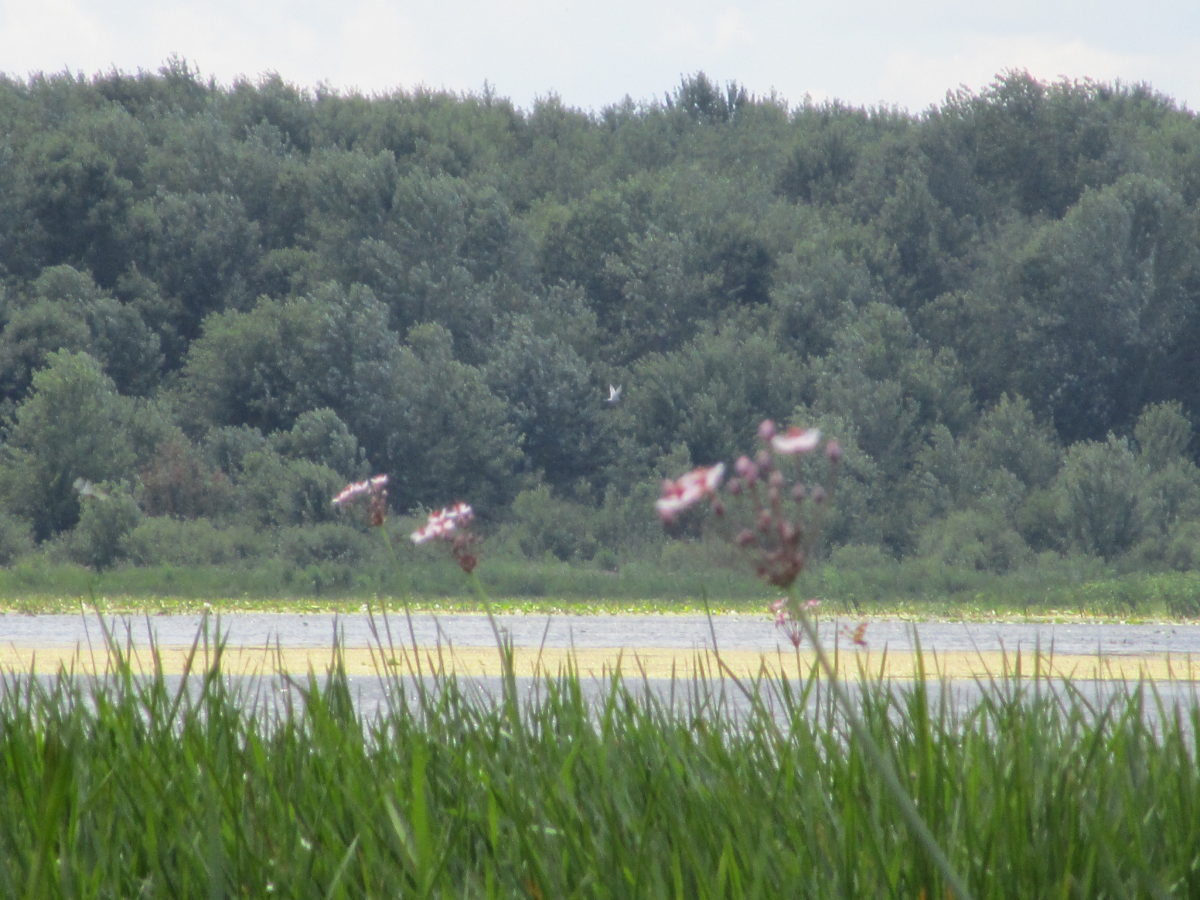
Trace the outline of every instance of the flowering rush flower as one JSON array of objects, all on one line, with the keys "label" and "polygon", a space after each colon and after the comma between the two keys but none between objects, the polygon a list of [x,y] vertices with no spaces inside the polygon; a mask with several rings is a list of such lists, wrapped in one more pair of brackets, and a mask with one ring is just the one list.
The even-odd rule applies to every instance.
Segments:
[{"label": "flowering rush flower", "polygon": [[820,444],[821,434],[820,429],[814,428],[803,429],[794,426],[788,428],[783,434],[773,434],[769,439],[771,448],[777,453],[785,455],[794,455],[807,453],[815,449]]},{"label": "flowering rush flower", "polygon": [[388,482],[388,475],[382,474],[366,480],[349,484],[333,498],[332,503],[338,506],[343,506],[353,502],[361,497],[371,497],[376,496],[383,492]]},{"label": "flowering rush flower", "polygon": [[719,463],[708,467],[699,467],[681,476],[677,479],[664,481],[662,495],[655,505],[661,519],[665,522],[671,522],[680,513],[706,497],[713,497],[724,476],[725,464]]},{"label": "flowering rush flower", "polygon": [[411,534],[411,540],[416,544],[421,544],[434,539],[450,539],[458,529],[466,526],[472,521],[474,514],[472,507],[466,503],[460,502],[455,505],[430,514],[425,526]]}]

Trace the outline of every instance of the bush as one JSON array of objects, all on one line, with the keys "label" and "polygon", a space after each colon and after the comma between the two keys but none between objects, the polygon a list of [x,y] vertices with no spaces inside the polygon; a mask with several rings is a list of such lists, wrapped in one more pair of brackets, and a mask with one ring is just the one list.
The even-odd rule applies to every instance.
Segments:
[{"label": "bush", "polygon": [[0,512],[0,566],[10,566],[14,561],[33,550],[33,536],[31,524],[23,518],[4,512]]},{"label": "bush", "polygon": [[526,557],[536,559],[549,555],[561,561],[592,559],[600,546],[594,532],[594,512],[582,504],[553,496],[548,486],[540,485],[535,488],[520,492],[512,503],[512,514],[505,538],[515,544]]},{"label": "bush", "polygon": [[206,519],[180,520],[162,517],[144,518],[127,537],[126,546],[129,561],[138,565],[224,565],[248,558],[262,555],[266,549],[266,541],[262,533],[245,526],[219,528]]},{"label": "bush", "polygon": [[596,539],[610,553],[624,558],[635,557],[645,558],[655,555],[665,540],[663,528],[653,512],[654,502],[659,495],[660,483],[648,479],[634,484],[626,491],[618,491],[612,484],[607,488],[602,505],[593,517]]},{"label": "bush", "polygon": [[282,529],[279,536],[278,553],[280,557],[298,566],[306,566],[334,562],[350,564],[357,564],[368,560],[377,544],[371,536],[352,526],[340,523],[321,523],[311,526]]},{"label": "bush", "polygon": [[304,460],[284,458],[272,450],[250,451],[245,460],[239,486],[244,498],[244,510],[248,521],[265,526],[305,525],[332,520],[339,510],[330,501],[345,484],[343,477],[326,466]]},{"label": "bush", "polygon": [[[1200,571],[1200,520],[1193,520],[1176,524],[1169,532],[1164,542],[1163,561],[1171,568],[1178,571]],[[1200,598],[1195,602],[1200,603]]]},{"label": "bush", "polygon": [[291,589],[315,595],[340,594],[348,593],[355,585],[355,567],[342,563],[323,563],[288,569],[285,573],[284,583]]},{"label": "bush", "polygon": [[957,511],[925,527],[920,539],[920,554],[943,565],[961,567],[978,571],[1002,574],[1017,567],[1029,558],[1031,552],[1020,535],[1000,518],[973,509]]},{"label": "bush", "polygon": [[114,490],[105,497],[89,499],[83,504],[79,521],[66,540],[67,555],[71,560],[98,570],[110,567],[128,555],[128,537],[142,519],[142,513],[137,503],[127,492]]},{"label": "bush", "polygon": [[1106,442],[1080,442],[1070,448],[1055,484],[1061,517],[1074,548],[1083,553],[1113,559],[1131,547],[1142,535],[1144,520],[1139,500],[1143,485],[1139,465],[1127,441],[1110,435]]},{"label": "bush", "polygon": [[182,436],[176,436],[160,444],[140,474],[142,489],[140,495],[142,508],[148,516],[167,516],[192,518],[219,515],[229,512],[234,508],[233,488],[227,476],[218,469],[214,469],[203,460],[201,453]]}]

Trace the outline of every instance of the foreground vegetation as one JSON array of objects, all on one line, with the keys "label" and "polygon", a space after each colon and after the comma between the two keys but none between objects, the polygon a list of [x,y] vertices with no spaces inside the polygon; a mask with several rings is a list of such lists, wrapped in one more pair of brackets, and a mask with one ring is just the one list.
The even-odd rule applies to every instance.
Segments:
[{"label": "foreground vegetation", "polygon": [[[0,699],[0,891],[6,896],[532,896],[944,896],[943,878],[907,837],[893,801],[820,680],[734,684],[705,671],[674,681],[666,693],[614,680],[593,690],[571,671],[487,695],[447,674],[420,684],[381,674],[386,699],[378,710],[355,706],[356,688],[336,668],[280,691],[220,676],[220,645],[195,657],[196,682],[188,689],[163,677],[135,678],[121,665],[101,679],[6,677]],[[1166,702],[1151,684],[1120,685],[1101,698],[1063,683],[1006,677],[982,685],[982,697],[967,701],[932,682],[893,686],[868,680],[857,702],[862,722],[893,764],[947,858],[976,896],[1193,896],[1200,890],[1194,850],[1200,835],[1196,698]]]}]

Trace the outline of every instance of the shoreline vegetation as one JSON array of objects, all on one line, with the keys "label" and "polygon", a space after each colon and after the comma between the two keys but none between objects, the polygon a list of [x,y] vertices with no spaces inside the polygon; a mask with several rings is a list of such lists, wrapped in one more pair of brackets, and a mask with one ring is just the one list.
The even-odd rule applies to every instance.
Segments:
[{"label": "shoreline vegetation", "polygon": [[[0,613],[72,613],[93,608],[108,613],[359,612],[368,608],[411,609],[423,612],[483,612],[481,601],[464,590],[460,571],[433,558],[395,566],[313,567],[284,576],[282,566],[126,566],[98,572],[76,565],[26,561],[0,570]],[[1045,621],[1190,622],[1200,619],[1200,572],[1122,572],[1088,559],[1066,559],[1004,575],[929,565],[925,560],[879,561],[857,566],[828,561],[804,573],[797,588],[804,596],[820,598],[824,612],[846,618],[948,621]],[[740,614],[769,616],[768,606],[779,594],[730,566],[634,563],[611,570],[554,561],[531,561],[489,557],[484,578],[494,611],[537,614]]]}]

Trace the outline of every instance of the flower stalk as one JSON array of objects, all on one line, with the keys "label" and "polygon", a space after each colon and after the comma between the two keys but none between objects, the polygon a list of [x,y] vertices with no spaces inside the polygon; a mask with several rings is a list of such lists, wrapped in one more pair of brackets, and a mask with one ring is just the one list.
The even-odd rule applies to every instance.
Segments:
[{"label": "flower stalk", "polygon": [[[742,456],[733,464],[734,474],[724,485],[728,505],[719,495],[725,469],[723,464],[694,469],[678,479],[665,481],[656,509],[665,526],[673,523],[681,513],[707,500],[713,513],[727,524],[740,513],[740,524],[732,527],[732,542],[750,556],[754,573],[769,585],[788,593],[770,604],[777,627],[783,629],[796,651],[807,640],[858,745],[863,749],[898,807],[908,829],[947,883],[949,895],[966,899],[972,895],[919,812],[891,762],[872,737],[822,643],[812,615],[819,601],[800,602],[795,592],[796,581],[811,559],[831,498],[843,452],[837,441],[825,441],[824,454],[829,470],[828,485],[810,484],[785,472],[782,458],[807,456],[821,448],[822,436],[818,429],[791,427],[781,432],[771,420],[764,420],[757,429],[761,447],[754,457]],[[851,639],[855,644],[865,644],[865,623],[854,630]]]}]

